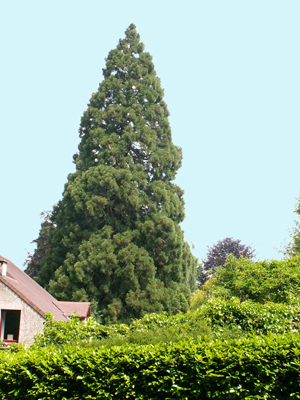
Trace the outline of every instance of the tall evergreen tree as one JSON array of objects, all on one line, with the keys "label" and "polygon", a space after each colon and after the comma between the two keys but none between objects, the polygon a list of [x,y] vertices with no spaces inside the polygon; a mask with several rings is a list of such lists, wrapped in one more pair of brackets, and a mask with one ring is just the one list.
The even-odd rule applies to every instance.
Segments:
[{"label": "tall evergreen tree", "polygon": [[181,149],[173,144],[168,118],[169,113],[163,98],[163,92],[150,55],[146,52],[133,23],[126,31],[125,39],[119,41],[118,47],[109,53],[103,73],[104,78],[97,92],[93,94],[81,121],[79,132],[81,140],[78,153],[74,157],[76,172],[69,175],[61,200],[53,210],[49,232],[49,247],[43,260],[38,281],[60,300],[96,301],[106,323],[125,321],[142,316],[146,313],[167,310],[170,314],[187,310],[190,291],[194,289],[196,278],[196,261],[183,237],[183,233],[179,225],[184,219],[183,191],[172,182],[181,164],[182,156]]}]

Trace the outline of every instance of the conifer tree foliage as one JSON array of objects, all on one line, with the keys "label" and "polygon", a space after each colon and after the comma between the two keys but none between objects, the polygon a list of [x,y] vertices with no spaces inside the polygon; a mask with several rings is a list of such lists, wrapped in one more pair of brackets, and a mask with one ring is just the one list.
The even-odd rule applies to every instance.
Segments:
[{"label": "conifer tree foliage", "polygon": [[80,137],[79,151],[74,157],[76,172],[69,175],[61,200],[53,209],[49,234],[49,248],[42,262],[38,281],[59,299],[77,301],[96,301],[104,322],[109,323],[137,318],[149,312],[167,311],[171,314],[188,309],[188,297],[195,286],[197,261],[191,253],[179,224],[184,220],[183,192],[173,181],[182,161],[181,149],[173,144],[168,118],[169,113],[163,98],[163,92],[150,55],[146,52],[133,24],[125,31],[125,37],[108,55],[103,73],[104,78],[97,92],[93,94],[87,108],[82,117],[79,131]]},{"label": "conifer tree foliage", "polygon": [[28,252],[28,256],[24,264],[27,268],[23,271],[33,279],[36,280],[39,274],[41,267],[41,263],[49,246],[48,242],[49,232],[49,228],[52,224],[51,225],[50,219],[51,213],[46,211],[41,213],[41,217],[43,218],[43,223],[42,221],[41,227],[38,238],[32,241],[31,243],[34,243],[38,246],[35,250],[33,255]]}]

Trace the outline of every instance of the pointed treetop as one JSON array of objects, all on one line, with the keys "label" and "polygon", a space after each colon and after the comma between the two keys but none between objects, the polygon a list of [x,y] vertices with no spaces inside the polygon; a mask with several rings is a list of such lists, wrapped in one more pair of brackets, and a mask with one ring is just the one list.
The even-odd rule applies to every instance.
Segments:
[{"label": "pointed treetop", "polygon": [[103,72],[104,77],[82,117],[79,132],[81,140],[75,158],[76,172],[69,175],[62,200],[54,208],[49,229],[49,248],[42,263],[39,281],[56,297],[63,300],[86,301],[96,301],[105,322],[129,321],[147,313],[165,310],[171,313],[187,310],[190,291],[194,289],[196,261],[184,239],[180,224],[184,218],[183,191],[173,182],[182,159],[181,149],[174,145],[168,118],[169,114],[159,79],[156,74],[151,55],[145,51],[135,27],[132,23],[115,49],[109,52]]},{"label": "pointed treetop", "polygon": [[103,70],[104,79],[100,84],[98,91],[93,94],[87,111],[83,115],[79,132],[81,140],[79,147],[79,153],[74,156],[78,170],[84,171],[95,165],[109,165],[115,168],[127,168],[131,164],[131,169],[143,174],[143,178],[148,181],[159,180],[169,181],[174,179],[182,159],[181,149],[173,145],[168,118],[169,114],[166,104],[163,99],[164,92],[155,71],[151,55],[144,51],[144,46],[133,24],[125,31],[126,37],[120,40],[116,48],[110,51],[106,60],[106,66]]}]

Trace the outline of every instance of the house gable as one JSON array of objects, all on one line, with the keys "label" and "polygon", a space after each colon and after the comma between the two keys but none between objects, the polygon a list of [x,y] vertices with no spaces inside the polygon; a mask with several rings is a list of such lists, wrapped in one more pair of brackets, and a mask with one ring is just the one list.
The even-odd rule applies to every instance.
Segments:
[{"label": "house gable", "polygon": [[13,291],[38,313],[45,318],[45,313],[49,313],[53,314],[53,319],[57,321],[60,320],[66,320],[66,317],[59,308],[55,306],[53,302],[57,300],[23,271],[20,269],[9,260],[5,258],[0,256],[0,260],[4,260],[7,264],[7,271],[6,276],[0,276],[0,281],[2,282]]},{"label": "house gable", "polygon": [[[0,282],[0,334],[0,338],[3,340],[11,339],[20,343],[25,343],[30,346],[34,341],[34,335],[42,332],[45,319],[19,296],[17,294],[1,281]],[[18,332],[12,331],[5,329],[5,320],[8,315],[7,314],[13,311],[19,311],[19,328]],[[9,336],[13,334],[13,337]]]},{"label": "house gable", "polygon": [[[82,321],[90,316],[90,303],[84,302],[62,302],[58,301],[49,293],[9,260],[0,256],[0,339],[8,340],[12,336],[8,331],[9,324],[13,325],[13,321],[19,319],[19,326],[20,324],[19,334],[17,334],[16,322],[14,326],[13,334],[18,342],[24,342],[27,344],[33,344],[35,333],[42,333],[46,313],[52,313],[54,321],[65,320],[75,311],[79,316]],[[8,322],[5,329],[5,321]]]}]

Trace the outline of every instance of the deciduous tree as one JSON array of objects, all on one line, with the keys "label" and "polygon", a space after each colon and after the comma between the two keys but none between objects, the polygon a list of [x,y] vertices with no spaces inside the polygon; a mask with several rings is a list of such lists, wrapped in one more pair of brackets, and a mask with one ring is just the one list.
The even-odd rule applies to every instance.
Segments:
[{"label": "deciduous tree", "polygon": [[300,288],[300,256],[294,257],[284,261],[270,260],[262,261],[255,263],[250,260],[252,259],[242,257],[238,259],[231,255],[228,259],[225,268],[217,267],[215,281],[216,291],[221,288],[226,292],[227,298],[238,297],[240,301],[251,300],[263,303],[267,301],[271,301],[277,303],[299,304]]},{"label": "deciduous tree", "polygon": [[207,274],[213,275],[216,267],[225,265],[229,254],[233,254],[237,259],[241,256],[246,258],[250,258],[254,257],[254,250],[249,246],[241,244],[241,240],[235,240],[230,237],[228,237],[219,241],[214,245],[212,247],[208,247],[208,252],[206,258],[203,262],[202,266],[202,270],[200,271],[198,280],[202,285],[207,278]]}]

